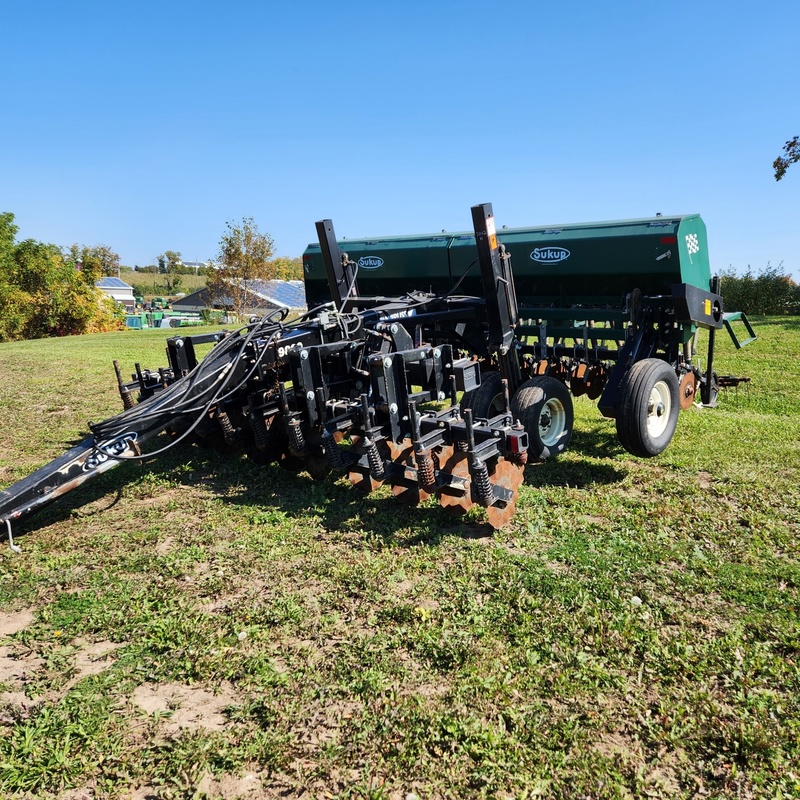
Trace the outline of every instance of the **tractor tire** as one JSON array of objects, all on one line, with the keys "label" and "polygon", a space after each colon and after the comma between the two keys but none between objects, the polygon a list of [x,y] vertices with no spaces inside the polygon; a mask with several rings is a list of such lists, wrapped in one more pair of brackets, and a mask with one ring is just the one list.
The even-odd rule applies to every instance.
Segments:
[{"label": "tractor tire", "polygon": [[571,395],[565,385],[557,379],[545,376],[536,376],[523,383],[513,397],[511,404],[512,416],[520,421],[528,434],[529,444],[528,454],[530,458],[540,461],[544,461],[563,452],[569,444],[574,420],[574,411]]},{"label": "tractor tire", "polygon": [[494,371],[481,374],[481,383],[479,387],[463,395],[460,405],[461,413],[466,409],[471,409],[474,418],[488,419],[503,413],[504,407],[502,380],[500,373]]},{"label": "tractor tire", "polygon": [[648,358],[634,364],[623,379],[620,389],[620,398],[617,410],[616,423],[618,439],[625,449],[632,454],[644,458],[656,456],[665,450],[674,435],[680,409],[679,381],[673,368],[665,361],[655,358]]}]

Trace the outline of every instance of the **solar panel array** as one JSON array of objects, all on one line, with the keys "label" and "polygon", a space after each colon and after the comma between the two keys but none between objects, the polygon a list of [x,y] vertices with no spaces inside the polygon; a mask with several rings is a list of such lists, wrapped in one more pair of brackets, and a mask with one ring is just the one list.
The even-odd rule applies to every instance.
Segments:
[{"label": "solar panel array", "polygon": [[105,277],[95,282],[96,288],[119,289],[131,289],[132,287],[118,277]]},{"label": "solar panel array", "polygon": [[249,290],[276,305],[289,308],[300,308],[305,307],[306,303],[304,285],[302,281],[294,280],[272,280],[268,281],[258,280],[251,280],[246,283]]}]

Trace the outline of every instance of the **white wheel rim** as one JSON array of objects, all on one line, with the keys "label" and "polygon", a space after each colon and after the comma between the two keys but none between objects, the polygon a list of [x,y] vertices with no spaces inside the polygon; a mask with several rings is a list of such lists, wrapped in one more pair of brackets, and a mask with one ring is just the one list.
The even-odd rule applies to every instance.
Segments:
[{"label": "white wheel rim", "polygon": [[664,381],[657,381],[652,388],[648,401],[646,426],[648,434],[652,439],[657,439],[665,432],[668,426],[671,414],[672,400],[669,385]]},{"label": "white wheel rim", "polygon": [[555,398],[551,398],[545,404],[542,409],[539,420],[539,432],[541,443],[548,447],[555,445],[562,437],[566,427],[566,411],[562,402]]}]

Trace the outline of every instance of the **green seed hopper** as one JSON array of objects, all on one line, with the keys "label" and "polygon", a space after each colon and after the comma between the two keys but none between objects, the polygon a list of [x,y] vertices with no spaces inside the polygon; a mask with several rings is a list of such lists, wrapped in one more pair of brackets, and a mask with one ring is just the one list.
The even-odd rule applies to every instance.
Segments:
[{"label": "green seed hopper", "polygon": [[[623,221],[498,230],[498,237],[512,257],[518,298],[522,305],[621,305],[634,287],[646,294],[670,294],[672,285],[684,283],[709,291],[711,278],[705,225],[698,214]],[[475,266],[476,254],[474,233],[444,233],[436,235],[381,237],[340,241],[339,245],[358,266],[359,289],[362,295],[396,295],[412,287],[435,292],[448,292],[460,279],[459,292],[466,294],[481,293],[480,277]],[[319,244],[311,244],[303,255],[307,297],[310,305],[327,301],[330,297]]]},{"label": "green seed hopper", "polygon": [[[716,405],[720,379],[713,371],[715,332],[725,325],[738,348],[756,338],[744,314],[725,313],[718,280],[712,276],[705,223],[698,214],[616,221],[496,230],[503,252],[511,258],[518,314],[515,347],[524,375],[557,377],[575,396],[585,394],[598,401],[602,414],[616,419],[619,438],[629,451],[644,456],[659,454],[672,438],[679,408],[687,408],[700,399],[705,406]],[[341,240],[338,245],[347,255],[358,290],[352,304],[414,290],[437,294],[486,295],[481,281],[475,233],[443,233],[437,234]],[[309,245],[303,256],[307,300],[310,307],[336,296],[327,276],[319,244]],[[738,341],[730,324],[740,319],[748,334],[746,341]],[[699,331],[709,332],[704,361],[698,355]],[[489,363],[487,373],[497,368]]]}]

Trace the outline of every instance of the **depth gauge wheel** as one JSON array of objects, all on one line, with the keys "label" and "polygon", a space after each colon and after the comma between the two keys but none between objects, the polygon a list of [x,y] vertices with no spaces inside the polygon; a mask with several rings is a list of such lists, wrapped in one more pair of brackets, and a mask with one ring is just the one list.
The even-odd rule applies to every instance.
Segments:
[{"label": "depth gauge wheel", "polygon": [[640,457],[653,457],[664,451],[673,437],[676,428],[680,407],[679,383],[675,371],[667,362],[654,358],[649,358],[635,363],[623,379],[620,389],[620,399],[617,411],[616,425],[619,441],[628,452]]},{"label": "depth gauge wheel", "polygon": [[544,376],[536,376],[522,384],[512,399],[511,406],[512,416],[520,421],[528,434],[529,444],[528,454],[536,460],[543,461],[562,452],[568,446],[573,428],[574,414],[572,400],[569,391],[563,383],[555,378]]},{"label": "depth gauge wheel", "polygon": [[474,418],[489,419],[500,414],[505,410],[501,376],[499,372],[486,372],[481,375],[481,385],[476,389],[464,394],[460,404],[461,413],[466,409],[471,409]]}]

